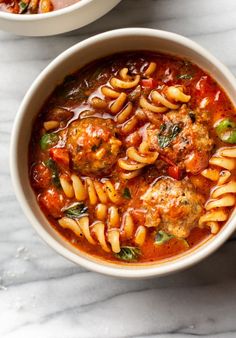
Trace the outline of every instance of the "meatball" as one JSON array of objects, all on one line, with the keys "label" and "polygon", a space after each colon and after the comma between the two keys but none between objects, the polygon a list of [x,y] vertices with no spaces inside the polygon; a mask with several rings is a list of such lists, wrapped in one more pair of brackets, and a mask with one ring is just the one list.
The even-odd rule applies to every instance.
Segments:
[{"label": "meatball", "polygon": [[147,141],[150,145],[150,149],[156,150],[163,156],[167,158],[183,169],[194,174],[196,174],[207,167],[210,154],[213,146],[213,142],[209,135],[206,116],[203,116],[203,113],[190,111],[184,104],[179,110],[173,110],[169,112],[163,117],[163,121],[157,126],[152,125],[147,128],[145,136]]},{"label": "meatball", "polygon": [[121,146],[121,142],[117,137],[117,132],[114,123],[111,119],[105,119],[94,117],[73,121],[69,127],[67,137],[66,146],[70,153],[74,170],[78,170],[82,175],[98,175],[109,174],[113,166],[116,162]]},{"label": "meatball", "polygon": [[147,211],[146,221],[148,226],[157,226],[162,230],[171,235],[181,238],[185,238],[189,236],[191,229],[198,225],[198,221],[203,211],[203,206],[204,200],[203,196],[197,193],[191,182],[187,178],[181,181],[175,180],[169,177],[162,177],[157,180],[155,184],[150,187],[141,198]]}]

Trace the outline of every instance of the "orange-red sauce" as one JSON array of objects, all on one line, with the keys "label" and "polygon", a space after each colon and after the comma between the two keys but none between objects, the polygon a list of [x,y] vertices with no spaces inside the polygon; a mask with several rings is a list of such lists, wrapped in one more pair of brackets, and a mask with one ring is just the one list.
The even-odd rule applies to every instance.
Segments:
[{"label": "orange-red sauce", "polygon": [[[76,198],[68,199],[61,188],[57,188],[52,182],[50,170],[40,167],[50,156],[50,150],[41,150],[39,143],[40,139],[45,132],[43,125],[53,108],[62,108],[71,111],[71,116],[61,120],[58,128],[53,132],[62,134],[62,141],[52,146],[57,148],[64,147],[67,137],[68,127],[73,121],[80,119],[80,115],[87,110],[95,110],[90,106],[91,98],[96,96],[106,100],[101,93],[100,87],[110,82],[110,78],[116,75],[121,68],[127,67],[132,74],[139,74],[151,61],[157,64],[156,70],[152,77],[156,87],[160,86],[183,85],[185,89],[185,93],[191,95],[191,100],[188,105],[193,110],[200,106],[204,100],[208,100],[205,109],[210,118],[209,125],[209,133],[214,142],[214,151],[224,144],[218,138],[214,130],[214,122],[223,117],[236,115],[231,102],[221,87],[206,73],[198,67],[188,61],[166,55],[156,54],[149,52],[137,52],[116,55],[94,62],[66,78],[64,82],[57,87],[43,106],[33,126],[31,139],[29,147],[29,172],[31,183],[43,212],[44,212],[52,226],[67,240],[81,250],[91,255],[118,262],[119,260],[112,252],[108,253],[103,251],[99,245],[92,245],[82,237],[78,237],[70,230],[61,228],[58,223],[58,218],[63,216],[62,207],[76,201]],[[136,228],[144,222],[145,215],[138,210],[143,207],[140,197],[150,184],[158,177],[167,174],[166,169],[150,166],[145,168],[142,175],[125,182],[119,178],[120,167],[114,165],[112,173],[104,177],[101,176],[97,179],[108,178],[114,183],[118,183],[118,190],[121,194],[125,188],[129,189],[131,198],[122,197],[119,207],[120,216],[127,210],[131,210],[135,223]],[[138,263],[157,261],[173,257],[193,248],[210,236],[210,229],[200,229],[196,227],[191,232],[187,239],[188,247],[179,238],[173,238],[161,245],[154,245],[154,239],[157,229],[149,228],[145,242],[141,248],[141,254],[138,259]],[[207,200],[211,186],[208,180],[197,174],[192,180],[196,188]],[[134,147],[140,143],[140,135],[135,134],[130,138],[120,133],[119,137],[123,145],[119,157],[124,156],[127,145],[131,143]],[[114,119],[114,116],[109,113],[109,109],[97,109],[91,116]],[[73,171],[70,162],[68,166],[58,165],[59,176],[63,174],[69,177]],[[53,189],[54,193],[46,204],[41,200],[44,193]],[[95,207],[88,204],[90,223],[95,220],[94,211]],[[134,246],[133,239],[123,239],[121,230],[121,244]],[[36,181],[41,183],[35,183],[36,175],[41,176],[41,180],[36,176]],[[137,130],[143,125],[140,121]],[[39,165],[38,169],[35,170],[35,164]],[[109,201],[108,207],[113,204]],[[184,176],[189,175],[184,172]]]}]

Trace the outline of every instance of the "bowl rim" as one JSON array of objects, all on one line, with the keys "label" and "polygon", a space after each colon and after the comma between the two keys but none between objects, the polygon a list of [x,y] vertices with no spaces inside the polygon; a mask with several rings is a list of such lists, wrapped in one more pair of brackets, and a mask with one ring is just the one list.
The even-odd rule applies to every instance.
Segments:
[{"label": "bowl rim", "polygon": [[213,240],[208,241],[194,251],[179,258],[171,260],[165,264],[165,262],[150,266],[140,265],[135,268],[131,268],[127,265],[109,264],[104,261],[103,264],[84,257],[77,255],[62,245],[47,232],[43,227],[28,204],[22,188],[18,174],[16,152],[18,139],[21,128],[21,119],[27,111],[26,109],[31,100],[31,96],[50,74],[53,73],[63,60],[68,58],[75,53],[79,53],[79,49],[88,48],[94,44],[102,40],[116,37],[121,38],[140,35],[166,39],[180,44],[184,47],[189,48],[201,55],[204,58],[211,61],[217,69],[219,69],[226,79],[233,87],[236,92],[236,80],[226,66],[204,48],[195,42],[181,35],[171,32],[147,28],[134,28],[125,28],[108,31],[91,37],[76,44],[66,50],[59,55],[46,66],[33,82],[22,100],[14,121],[11,134],[10,151],[10,170],[12,182],[16,196],[26,216],[41,238],[51,247],[62,256],[77,264],[90,270],[114,277],[131,278],[138,278],[159,277],[185,269],[199,262],[219,248],[229,237],[234,231],[236,227],[236,217],[232,217],[222,229],[219,234],[215,236]]},{"label": "bowl rim", "polygon": [[27,22],[45,20],[59,16],[73,12],[73,11],[81,8],[86,6],[95,1],[96,0],[77,0],[79,1],[66,7],[61,8],[57,10],[46,13],[32,14],[25,14],[23,15],[15,13],[11,13],[2,11],[0,11],[0,19],[2,18],[11,21]]}]

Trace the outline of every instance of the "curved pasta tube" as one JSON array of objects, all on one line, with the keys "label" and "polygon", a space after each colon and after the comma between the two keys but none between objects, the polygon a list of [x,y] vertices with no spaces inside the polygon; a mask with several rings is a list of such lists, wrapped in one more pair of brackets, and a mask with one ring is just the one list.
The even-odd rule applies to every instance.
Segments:
[{"label": "curved pasta tube", "polygon": [[47,131],[58,128],[60,124],[59,121],[51,120],[49,121],[44,122],[44,124],[43,125],[45,130]]},{"label": "curved pasta tube", "polygon": [[152,104],[148,102],[146,98],[143,95],[140,99],[139,103],[141,107],[155,113],[163,113],[167,111],[167,107],[159,107]]},{"label": "curved pasta tube", "polygon": [[151,95],[153,102],[157,104],[161,104],[166,107],[170,109],[178,109],[179,107],[179,105],[174,104],[166,99],[166,98],[157,91],[155,91],[157,90],[153,91]]},{"label": "curved pasta tube", "polygon": [[234,181],[229,181],[229,182],[220,186],[215,187],[211,195],[212,198],[217,198],[225,194],[232,193],[236,193],[236,182]]},{"label": "curved pasta tube", "polygon": [[75,196],[78,201],[83,201],[85,200],[87,196],[87,192],[81,180],[77,175],[73,174],[71,176],[72,184],[74,191]]},{"label": "curved pasta tube", "polygon": [[[231,171],[236,167],[236,147],[225,147],[218,150],[216,154],[215,153],[209,161],[210,166],[211,165],[217,166],[217,168],[208,168],[204,170],[201,174],[205,177],[211,180],[216,182],[216,184],[211,191],[210,198],[205,204],[206,214],[201,217],[199,221],[199,225],[201,228],[204,224],[210,227],[212,233],[216,233],[220,230],[219,222],[227,221],[228,217],[227,209],[235,206],[236,202],[236,181],[230,179],[231,175]],[[221,167],[223,170],[219,171]]]},{"label": "curved pasta tube", "polygon": [[120,89],[130,89],[138,85],[138,84],[140,80],[140,75],[136,75],[134,78],[134,80],[128,81],[121,80],[117,78],[113,77],[110,81],[110,83],[112,86],[112,87]]},{"label": "curved pasta tube", "polygon": [[62,218],[58,220],[59,225],[63,228],[65,229],[69,229],[75,233],[78,237],[83,236],[83,234],[79,225],[76,221],[68,217],[62,217]]},{"label": "curved pasta tube", "polygon": [[231,146],[233,147],[225,147],[220,149],[218,153],[219,153],[220,156],[230,157],[232,158],[236,158],[236,146]]},{"label": "curved pasta tube", "polygon": [[231,170],[235,169],[236,165],[236,163],[234,159],[232,158],[220,157],[216,155],[214,155],[209,161],[210,164],[224,168],[231,171]]},{"label": "curved pasta tube", "polygon": [[218,222],[214,221],[209,221],[211,222],[207,222],[206,225],[211,229],[211,233],[214,234],[218,233],[219,229],[220,229],[219,224]]},{"label": "curved pasta tube", "polygon": [[146,237],[147,232],[147,228],[144,226],[139,226],[136,231],[134,241],[136,245],[141,246],[144,244]]},{"label": "curved pasta tube", "polygon": [[119,124],[123,123],[128,120],[128,119],[132,113],[133,107],[132,103],[130,101],[124,108],[124,109],[120,111],[118,115],[116,116],[116,120]]},{"label": "curved pasta tube", "polygon": [[137,169],[137,170],[129,172],[124,172],[120,173],[120,177],[124,179],[124,180],[128,180],[138,176],[140,175],[142,171],[141,169]]},{"label": "curved pasta tube", "polygon": [[148,77],[154,73],[156,69],[157,65],[155,62],[150,62],[150,63],[144,73],[144,76],[147,77]]},{"label": "curved pasta tube", "polygon": [[78,220],[79,226],[83,233],[83,234],[90,244],[96,244],[95,240],[92,237],[90,231],[89,224],[89,220],[88,216],[83,216],[85,217],[82,217]]},{"label": "curved pasta tube", "polygon": [[118,229],[111,229],[108,231],[107,238],[108,236],[108,241],[111,245],[112,251],[115,253],[119,253],[121,249],[120,248],[120,233]]},{"label": "curved pasta tube", "polygon": [[208,200],[205,206],[206,211],[207,210],[210,210],[216,208],[223,207],[227,207],[234,206],[236,201],[236,199],[234,195],[232,194],[224,194],[220,199],[212,200]]},{"label": "curved pasta tube", "polygon": [[125,170],[132,171],[138,170],[144,167],[146,165],[143,163],[134,163],[127,161],[129,160],[123,159],[119,159],[118,162],[119,166],[123,169]]},{"label": "curved pasta tube", "polygon": [[201,173],[201,175],[208,179],[212,181],[217,181],[219,179],[220,175],[220,170],[212,168],[206,168],[208,169],[204,169]]},{"label": "curved pasta tube", "polygon": [[132,132],[136,127],[139,121],[137,117],[134,114],[129,120],[125,122],[121,129],[122,133],[124,134],[128,134]]},{"label": "curved pasta tube", "polygon": [[127,150],[127,155],[130,159],[139,163],[150,164],[154,163],[156,160],[158,156],[158,152],[150,152],[145,154],[141,154],[133,147],[129,147]]},{"label": "curved pasta tube", "polygon": [[128,212],[124,213],[122,221],[122,228],[124,235],[125,238],[129,239],[133,236],[134,228],[134,224],[133,219],[129,212],[127,211]]},{"label": "curved pasta tube", "polygon": [[119,97],[120,93],[109,87],[105,86],[104,85],[101,89],[102,94],[106,97],[113,99],[115,99]]},{"label": "curved pasta tube", "polygon": [[125,179],[130,179],[137,176],[140,172],[140,168],[141,169],[147,165],[153,164],[156,160],[158,157],[159,153],[155,151],[156,152],[152,152],[148,151],[148,148],[145,142],[143,142],[143,146],[141,142],[141,146],[138,151],[135,147],[129,147],[126,152],[127,158],[120,158],[118,161],[118,165],[119,165],[121,169],[128,171],[135,172],[132,174],[121,174],[121,177]]},{"label": "curved pasta tube", "polygon": [[[107,252],[113,251],[114,253],[118,253],[120,250],[121,242],[121,238],[129,240],[133,238],[135,244],[139,246],[143,245],[145,241],[147,232],[147,228],[144,226],[139,226],[135,232],[135,227],[133,219],[129,211],[126,212],[120,217],[117,207],[111,206],[107,211],[107,206],[99,203],[95,211],[95,214],[97,218],[92,224],[89,224],[89,216],[84,216],[76,220],[67,217],[63,217],[58,220],[59,225],[63,227],[71,230],[78,236],[83,236],[90,244],[95,245],[100,244],[102,249]],[[107,218],[107,212],[108,214],[108,221]]]},{"label": "curved pasta tube", "polygon": [[99,221],[92,224],[92,230],[96,238],[100,244],[103,250],[107,252],[110,252],[110,248],[108,246],[106,242],[105,233],[105,226],[103,222],[99,222]]},{"label": "curved pasta tube", "polygon": [[107,106],[107,102],[104,100],[98,97],[93,97],[91,101],[91,104],[94,109],[105,109]]},{"label": "curved pasta tube", "polygon": [[75,198],[79,201],[84,201],[88,198],[89,201],[91,205],[95,205],[99,202],[106,204],[109,200],[115,204],[118,204],[120,201],[120,195],[116,190],[114,186],[109,179],[102,183],[96,180],[94,180],[90,178],[86,178],[85,180],[85,184],[83,183],[81,178],[74,174],[72,176],[71,174],[72,185],[74,192]]},{"label": "curved pasta tube", "polygon": [[117,99],[114,101],[110,107],[110,110],[112,114],[117,114],[123,107],[125,103],[127,96],[124,92],[121,92]]},{"label": "curved pasta tube", "polygon": [[122,68],[119,73],[120,76],[122,80],[129,81],[133,80],[132,79],[130,75],[128,75],[128,68]]},{"label": "curved pasta tube", "polygon": [[101,203],[97,205],[96,208],[96,215],[97,219],[101,221],[105,221],[107,217],[107,215],[108,209],[106,204],[103,204]]},{"label": "curved pasta tube", "polygon": [[104,184],[104,188],[111,202],[116,203],[114,204],[118,204],[120,201],[120,196],[116,191],[115,187],[114,186],[111,182],[112,181],[106,180]]},{"label": "curved pasta tube", "polygon": [[120,218],[118,210],[119,209],[115,206],[111,206],[108,210],[108,227],[111,228],[116,228],[120,227]]},{"label": "curved pasta tube", "polygon": [[68,198],[73,198],[74,196],[74,190],[72,184],[69,182],[68,181],[65,177],[61,176],[60,177],[60,183],[63,190],[65,194]]},{"label": "curved pasta tube", "polygon": [[168,99],[173,100],[177,102],[179,102],[186,103],[190,101],[191,97],[192,96],[184,94],[182,87],[176,86],[170,86],[169,88],[168,86],[165,92],[165,93]]},{"label": "curved pasta tube", "polygon": [[231,175],[231,172],[227,170],[222,170],[219,175],[218,183],[216,184],[221,185],[227,182]]},{"label": "curved pasta tube", "polygon": [[226,221],[228,217],[228,215],[224,209],[219,209],[221,210],[211,210],[204,215],[200,217],[199,221],[199,225],[201,228],[205,222],[209,222],[214,221],[219,222]]}]

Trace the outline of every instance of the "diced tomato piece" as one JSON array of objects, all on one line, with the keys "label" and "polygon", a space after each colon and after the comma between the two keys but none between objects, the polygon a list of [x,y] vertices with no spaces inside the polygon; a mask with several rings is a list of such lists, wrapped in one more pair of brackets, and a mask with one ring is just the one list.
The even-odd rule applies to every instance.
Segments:
[{"label": "diced tomato piece", "polygon": [[198,174],[208,166],[209,158],[207,154],[203,152],[200,152],[196,151],[191,154],[185,162],[186,170],[187,172],[191,172],[192,174],[196,175]]},{"label": "diced tomato piece", "polygon": [[142,79],[141,82],[142,87],[153,89],[154,88],[157,86],[157,81],[152,78],[148,78],[150,79]]},{"label": "diced tomato piece", "polygon": [[159,158],[163,161],[172,166],[176,166],[176,164],[171,160],[167,157],[163,155],[160,155]]},{"label": "diced tomato piece", "polygon": [[56,218],[57,218],[62,216],[61,208],[62,209],[65,203],[64,198],[65,197],[54,188],[52,188],[39,195],[39,202],[42,207],[46,210],[48,214]]},{"label": "diced tomato piece", "polygon": [[51,148],[50,151],[50,155],[54,161],[58,163],[60,166],[60,164],[67,167],[69,166],[69,163],[70,159],[68,150],[65,148]]},{"label": "diced tomato piece", "polygon": [[48,188],[50,184],[51,180],[51,173],[50,171],[44,164],[40,163],[33,166],[31,173],[32,183],[32,185],[37,189],[41,189]]},{"label": "diced tomato piece", "polygon": [[168,175],[177,180],[180,180],[182,175],[182,173],[179,167],[175,165],[173,166],[169,166],[167,170],[168,174]]}]

